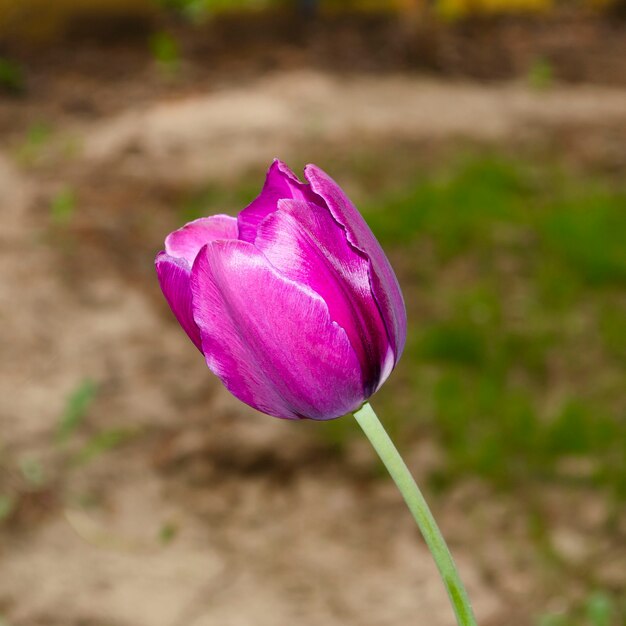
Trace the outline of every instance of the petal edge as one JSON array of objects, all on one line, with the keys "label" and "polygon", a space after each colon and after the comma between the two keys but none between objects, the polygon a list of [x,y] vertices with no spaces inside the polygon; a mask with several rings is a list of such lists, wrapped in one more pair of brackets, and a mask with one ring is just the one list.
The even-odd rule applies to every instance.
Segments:
[{"label": "petal edge", "polygon": [[165,250],[169,256],[185,260],[190,269],[198,253],[203,246],[211,241],[218,239],[238,239],[237,218],[219,213],[208,217],[203,217],[190,222],[167,236],[165,242]]},{"label": "petal edge", "polygon": [[185,261],[170,256],[163,250],[156,256],[155,263],[158,279],[161,289],[170,308],[183,329],[198,349],[202,352],[200,332],[193,319],[190,282],[190,271]]},{"label": "petal edge", "polygon": [[313,164],[305,166],[305,177],[309,182],[313,191],[324,200],[335,220],[345,229],[348,240],[354,247],[369,258],[371,270],[371,286],[384,320],[397,363],[402,353],[405,344],[407,319],[403,296],[396,276],[385,254],[376,238],[360,213],[341,188],[328,174]]}]

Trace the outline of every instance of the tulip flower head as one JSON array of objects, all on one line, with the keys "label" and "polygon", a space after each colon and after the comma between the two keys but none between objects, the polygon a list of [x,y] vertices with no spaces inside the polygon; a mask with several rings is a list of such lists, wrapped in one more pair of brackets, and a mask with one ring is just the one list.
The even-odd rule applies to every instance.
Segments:
[{"label": "tulip flower head", "polygon": [[261,194],[236,217],[214,215],[196,220],[169,234],[155,262],[161,289],[180,325],[204,356],[211,371],[220,378],[232,394],[255,409],[279,418],[327,420],[357,410],[386,380],[401,355],[406,335],[406,312],[398,282],[386,256],[362,216],[340,188],[326,173],[312,164],[305,168],[306,183],[301,182],[284,163],[276,160],[270,168]]}]

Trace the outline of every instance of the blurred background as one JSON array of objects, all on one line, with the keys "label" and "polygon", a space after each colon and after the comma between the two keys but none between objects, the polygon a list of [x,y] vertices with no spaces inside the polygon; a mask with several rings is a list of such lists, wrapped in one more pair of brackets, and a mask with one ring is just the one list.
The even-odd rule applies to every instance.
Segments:
[{"label": "blurred background", "polygon": [[351,418],[325,423],[290,423],[261,416],[228,396],[175,322],[159,291],[152,263],[166,234],[190,219],[217,212],[235,214],[258,193],[271,160],[278,155],[297,170],[314,161],[332,174],[356,201],[392,260],[405,294],[409,316],[409,342],[397,370],[373,401],[422,486],[454,553],[482,626],[618,626],[626,623],[626,375],[626,5],[620,0],[300,0],[0,0],[0,625],[5,626],[340,626],[453,625],[453,617],[437,573],[402,501]]}]

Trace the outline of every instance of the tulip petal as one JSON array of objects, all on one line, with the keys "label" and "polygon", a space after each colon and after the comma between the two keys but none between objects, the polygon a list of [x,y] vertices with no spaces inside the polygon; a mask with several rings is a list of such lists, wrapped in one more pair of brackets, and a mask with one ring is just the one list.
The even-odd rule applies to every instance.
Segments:
[{"label": "tulip petal", "polygon": [[218,214],[213,216],[200,218],[187,224],[181,228],[169,234],[165,241],[165,247],[168,255],[185,260],[191,269],[196,256],[202,247],[209,242],[218,239],[238,239],[237,219],[231,216]]},{"label": "tulip petal", "polygon": [[163,251],[156,256],[155,264],[158,278],[161,289],[172,311],[182,327],[199,350],[202,350],[200,332],[194,321],[191,304],[190,270],[185,260],[172,257]]},{"label": "tulip petal", "polygon": [[[344,229],[337,224],[327,209],[307,202],[294,200],[281,200],[278,204],[279,209],[264,220],[258,228],[255,245],[282,275],[296,282],[306,285],[322,297],[328,306],[331,318],[345,330],[360,361],[365,396],[369,397],[379,385],[383,372],[388,375],[390,368],[384,366],[390,349],[385,325],[371,290],[368,258],[349,245]],[[393,352],[389,357],[393,365]]]},{"label": "tulip petal", "polygon": [[284,162],[276,159],[269,168],[263,188],[260,195],[238,215],[239,239],[254,243],[258,226],[267,216],[277,210],[277,204],[280,199],[295,199],[306,200],[319,203],[320,199],[315,196],[309,185],[301,182]]},{"label": "tulip petal", "polygon": [[218,241],[208,245],[199,254],[192,269],[191,284],[194,319],[200,329],[203,350],[209,367],[236,397],[260,411],[282,418],[332,419],[356,409],[364,401],[359,363],[345,331],[330,319],[328,308],[323,299],[306,287],[289,280],[278,273],[252,244],[241,241]]},{"label": "tulip petal", "polygon": [[185,331],[198,349],[202,351],[200,333],[193,319],[191,304],[190,274],[193,263],[200,249],[209,242],[218,239],[237,239],[237,218],[225,215],[216,215],[198,219],[171,233],[165,240],[165,250],[157,255],[155,262],[159,283],[166,299],[173,313]]},{"label": "tulip petal", "polygon": [[323,198],[336,221],[345,229],[350,243],[369,258],[371,266],[372,289],[381,311],[395,355],[396,362],[400,358],[406,338],[406,312],[403,297],[395,274],[382,248],[359,212],[335,181],[317,166],[310,164],[305,167],[305,177],[309,182],[313,191]]}]

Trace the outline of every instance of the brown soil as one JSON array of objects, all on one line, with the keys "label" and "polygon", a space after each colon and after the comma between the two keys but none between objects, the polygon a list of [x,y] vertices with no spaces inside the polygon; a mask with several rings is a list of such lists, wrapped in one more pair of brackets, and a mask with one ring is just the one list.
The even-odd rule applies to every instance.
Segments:
[{"label": "brown soil", "polygon": [[[153,12],[129,11],[125,13],[96,13],[91,16],[83,12],[63,21],[54,38],[34,39],[25,47],[22,34],[39,14],[25,12],[4,25],[4,32],[0,30],[0,45],[30,66],[50,68],[56,58],[62,58],[62,66],[89,63],[89,50],[94,45],[106,48],[108,54],[124,40],[126,63],[130,47],[140,56],[145,56],[147,37],[156,30],[166,30],[177,38],[184,57],[192,61],[200,73],[213,76],[234,71],[256,74],[304,65],[331,71],[425,71],[440,75],[495,80],[525,77],[538,61],[549,63],[556,80],[605,84],[624,84],[626,78],[626,22],[609,13],[557,10],[549,14],[482,16],[444,23],[421,11],[414,15],[382,13],[341,13],[304,19],[294,12],[236,14],[219,16],[202,25],[193,26],[173,17],[156,17]],[[130,68],[115,68],[116,55],[114,50],[109,66],[116,76]],[[103,66],[97,66],[97,74],[102,76]]]}]

